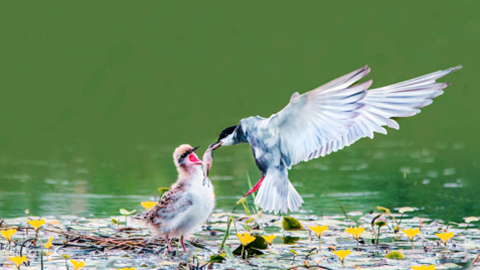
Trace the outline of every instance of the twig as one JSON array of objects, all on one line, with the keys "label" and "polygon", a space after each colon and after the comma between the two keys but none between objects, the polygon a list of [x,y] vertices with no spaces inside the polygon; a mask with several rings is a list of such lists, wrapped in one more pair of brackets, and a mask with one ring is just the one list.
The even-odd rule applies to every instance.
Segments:
[{"label": "twig", "polygon": [[348,219],[348,216],[343,206],[342,205],[340,206],[342,211],[344,214],[346,219]]}]

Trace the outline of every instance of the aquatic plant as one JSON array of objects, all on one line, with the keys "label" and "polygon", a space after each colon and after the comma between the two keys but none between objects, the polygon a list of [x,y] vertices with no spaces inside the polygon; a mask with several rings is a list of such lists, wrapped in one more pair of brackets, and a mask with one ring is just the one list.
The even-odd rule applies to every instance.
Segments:
[{"label": "aquatic plant", "polygon": [[142,207],[143,207],[148,211],[152,208],[157,204],[157,202],[151,201],[143,201],[145,202],[141,202]]},{"label": "aquatic plant", "polygon": [[311,230],[315,233],[319,240],[319,250],[321,250],[321,236],[324,231],[328,230],[328,229],[327,225],[319,226],[320,225],[316,225],[314,226],[309,226],[310,230]]},{"label": "aquatic plant", "polygon": [[365,228],[361,227],[356,227],[358,228],[348,228],[344,231],[352,235],[355,239],[357,243],[357,252],[359,249],[359,240],[362,233],[364,232]]},{"label": "aquatic plant", "polygon": [[454,237],[454,236],[453,232],[443,232],[439,234],[437,232],[435,235],[440,238],[443,243],[444,243],[445,247],[446,248],[447,248],[447,244],[446,244],[449,239],[453,237]]},{"label": "aquatic plant", "polygon": [[282,224],[282,228],[285,230],[296,230],[303,229],[303,227],[300,222],[296,219],[292,217],[284,216],[283,219]]},{"label": "aquatic plant", "polygon": [[29,260],[27,259],[26,255],[25,255],[21,257],[20,256],[10,257],[8,258],[16,265],[17,269],[20,269],[21,265],[22,264],[27,261]]},{"label": "aquatic plant", "polygon": [[9,249],[10,249],[11,243],[13,236],[17,231],[16,229],[8,229],[10,230],[6,230],[0,231],[0,234],[7,240]]},{"label": "aquatic plant", "polygon": [[402,214],[401,215],[400,219],[394,229],[395,233],[397,233],[399,231],[399,227],[403,219],[404,213],[408,212],[412,212],[416,210],[415,209],[411,207],[403,207],[399,209],[398,212]]},{"label": "aquatic plant", "polygon": [[50,236],[47,242],[44,246],[45,248],[49,249],[53,246],[52,241],[54,237],[52,236],[51,238]]},{"label": "aquatic plant", "polygon": [[412,269],[417,270],[436,270],[436,269],[435,265],[431,265],[427,266],[423,265],[418,265],[420,266],[411,266]]},{"label": "aquatic plant", "polygon": [[332,251],[334,254],[338,256],[341,261],[343,268],[344,266],[344,261],[345,257],[346,257],[351,254],[351,251],[349,250],[341,250],[335,251],[336,250]]},{"label": "aquatic plant", "polygon": [[237,201],[236,205],[242,204],[243,207],[247,215],[250,217],[250,212],[247,207],[245,203],[246,201],[246,197],[242,197],[241,199]]},{"label": "aquatic plant", "polygon": [[237,233],[237,237],[238,237],[242,245],[242,248],[241,257],[244,258],[244,252],[245,246],[252,242],[256,239],[255,237],[250,235],[250,233],[246,233],[242,235],[243,234]]},{"label": "aquatic plant", "polygon": [[38,239],[38,231],[41,226],[45,225],[45,221],[44,219],[40,219],[38,220],[27,220],[27,223],[31,225],[34,229],[36,234],[36,238]]},{"label": "aquatic plant", "polygon": [[479,221],[480,220],[476,217],[472,216],[470,217],[464,218],[466,223],[468,224],[465,230],[468,230],[469,227],[471,222]]},{"label": "aquatic plant", "polygon": [[400,251],[393,251],[391,252],[387,254],[386,254],[385,258],[390,259],[402,260],[405,259],[405,258],[404,254]]},{"label": "aquatic plant", "polygon": [[122,208],[119,210],[120,214],[121,214],[125,216],[125,227],[129,227],[127,225],[127,217],[132,214],[136,212],[136,210],[135,209],[131,211],[129,211],[123,208]]},{"label": "aquatic plant", "polygon": [[85,266],[85,262],[83,261],[70,260],[70,261],[72,264],[74,268],[74,270],[77,270]]},{"label": "aquatic plant", "polygon": [[273,234],[268,236],[266,235],[261,236],[266,240],[268,244],[272,245],[273,241],[277,236]]},{"label": "aquatic plant", "polygon": [[413,243],[413,239],[415,236],[416,235],[420,233],[420,232],[419,228],[414,228],[416,229],[408,228],[410,229],[402,230],[403,234],[404,233],[408,236],[411,242],[412,248],[413,250],[414,246]]}]

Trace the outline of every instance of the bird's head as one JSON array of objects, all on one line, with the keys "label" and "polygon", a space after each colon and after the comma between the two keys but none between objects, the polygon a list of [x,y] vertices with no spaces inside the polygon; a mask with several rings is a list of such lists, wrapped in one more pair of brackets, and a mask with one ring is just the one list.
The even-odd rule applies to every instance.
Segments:
[{"label": "bird's head", "polygon": [[232,145],[236,144],[234,137],[234,132],[237,127],[237,125],[235,126],[227,127],[221,132],[217,141],[208,148],[210,148],[213,150],[214,150],[223,145],[229,146],[227,145]]},{"label": "bird's head", "polygon": [[189,168],[198,165],[202,165],[202,162],[197,156],[194,152],[199,147],[193,147],[187,144],[183,144],[176,148],[173,155],[175,165],[178,167],[185,167]]}]

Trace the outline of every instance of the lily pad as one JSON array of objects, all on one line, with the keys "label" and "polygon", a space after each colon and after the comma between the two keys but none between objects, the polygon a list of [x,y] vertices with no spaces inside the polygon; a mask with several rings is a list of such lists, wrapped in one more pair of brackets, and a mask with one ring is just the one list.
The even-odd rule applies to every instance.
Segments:
[{"label": "lily pad", "polygon": [[295,237],[288,236],[284,237],[281,237],[283,242],[283,244],[296,244],[300,239],[300,237]]},{"label": "lily pad", "polygon": [[211,255],[210,257],[210,261],[213,262],[219,263],[223,263],[223,262],[226,258],[225,259],[226,254],[221,254],[219,255]]},{"label": "lily pad", "polygon": [[[254,250],[263,249],[268,249],[268,244],[264,238],[260,236],[255,236],[255,240],[247,245],[246,247],[245,245],[245,250],[250,249],[256,249]],[[233,252],[233,254],[237,255],[241,255],[242,246],[240,244]]]},{"label": "lily pad", "polygon": [[123,208],[120,209],[120,214],[124,215],[125,216],[131,215],[132,214],[136,212],[136,210],[129,211]]},{"label": "lily pad", "polygon": [[282,226],[284,230],[294,230],[303,229],[303,227],[300,222],[296,219],[292,217],[289,217],[285,216],[284,218],[283,216]]},{"label": "lily pad", "polygon": [[385,258],[390,259],[402,260],[406,258],[405,257],[404,254],[400,251],[393,251],[389,253],[385,256]]}]

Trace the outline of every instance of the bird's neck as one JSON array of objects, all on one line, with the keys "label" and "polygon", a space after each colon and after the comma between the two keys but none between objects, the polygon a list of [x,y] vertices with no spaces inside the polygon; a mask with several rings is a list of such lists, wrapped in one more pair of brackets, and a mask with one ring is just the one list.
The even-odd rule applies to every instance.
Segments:
[{"label": "bird's neck", "polygon": [[202,177],[198,177],[202,175],[203,175],[202,166],[200,165],[186,166],[182,165],[182,166],[177,167],[178,174],[178,178],[177,182],[191,183],[193,181],[197,178],[202,179]]}]

